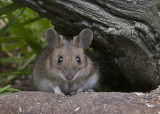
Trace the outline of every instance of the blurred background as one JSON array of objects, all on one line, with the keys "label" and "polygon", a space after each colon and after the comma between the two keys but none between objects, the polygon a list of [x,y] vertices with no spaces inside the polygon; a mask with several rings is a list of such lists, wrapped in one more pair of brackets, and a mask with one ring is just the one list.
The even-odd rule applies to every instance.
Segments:
[{"label": "blurred background", "polygon": [[[31,77],[33,65],[36,57],[41,52],[42,48],[46,46],[46,44],[44,41],[44,34],[46,29],[49,28],[54,28],[54,27],[49,20],[40,17],[37,13],[32,10],[15,3],[14,3],[10,0],[1,0],[0,3],[0,94],[7,94],[13,92],[18,91],[19,87],[22,90],[32,90],[33,85],[31,81],[32,75]],[[14,89],[14,88],[18,88],[18,89]]]}]

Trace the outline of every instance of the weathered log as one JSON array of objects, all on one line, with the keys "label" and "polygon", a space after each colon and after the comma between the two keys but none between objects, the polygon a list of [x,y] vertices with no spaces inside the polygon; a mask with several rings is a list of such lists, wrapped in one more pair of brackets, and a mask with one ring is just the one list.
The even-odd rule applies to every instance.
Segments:
[{"label": "weathered log", "polygon": [[98,92],[80,93],[70,97],[66,96],[64,96],[52,93],[42,92],[31,92],[23,91],[25,92],[21,92],[5,95],[1,95],[0,98],[0,113],[3,114],[56,114],[107,114],[159,114],[160,112],[160,92],[148,93],[122,93],[116,92],[106,93]]},{"label": "weathered log", "polygon": [[[95,39],[91,46],[96,50],[102,51],[101,54],[107,53],[116,66],[118,64],[121,74],[117,76],[115,73],[111,73],[106,77],[104,79],[106,83],[110,83],[112,78],[118,78],[116,82],[120,84],[127,83],[123,86],[128,86],[131,90],[136,91],[147,91],[156,87],[160,84],[160,72],[159,68],[160,62],[160,17],[158,13],[160,10],[160,0],[12,0],[18,3],[28,7],[38,12],[40,16],[45,17],[51,20],[57,31],[62,35],[70,37],[79,33],[82,28],[91,28],[94,32]],[[114,70],[114,72],[118,72],[114,68],[110,70]],[[111,84],[112,88],[114,86]],[[118,85],[115,87],[119,87]]]}]

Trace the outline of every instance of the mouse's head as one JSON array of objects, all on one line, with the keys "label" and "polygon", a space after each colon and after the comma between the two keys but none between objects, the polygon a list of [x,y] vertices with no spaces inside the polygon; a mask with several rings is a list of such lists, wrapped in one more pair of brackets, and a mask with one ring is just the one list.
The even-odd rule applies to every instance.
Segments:
[{"label": "mouse's head", "polygon": [[52,54],[51,52],[49,60],[50,69],[53,75],[59,78],[63,78],[65,80],[74,80],[80,78],[84,78],[89,75],[92,71],[91,71],[93,64],[92,66],[92,61],[85,55],[84,51],[89,47],[91,43],[93,38],[93,34],[91,30],[89,29],[83,29],[78,36],[76,36],[71,40],[68,41],[59,36],[56,31],[52,29],[48,29],[46,32],[45,37],[48,44],[48,47],[52,50]]}]

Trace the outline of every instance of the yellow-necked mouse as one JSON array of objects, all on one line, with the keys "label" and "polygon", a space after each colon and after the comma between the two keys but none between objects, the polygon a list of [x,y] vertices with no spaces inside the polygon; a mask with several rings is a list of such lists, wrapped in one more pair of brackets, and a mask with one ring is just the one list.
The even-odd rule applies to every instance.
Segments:
[{"label": "yellow-necked mouse", "polygon": [[93,88],[97,82],[99,78],[99,69],[96,63],[91,60],[85,53],[85,52],[90,45],[92,41],[93,37],[93,32],[89,29],[83,29],[80,33],[79,35],[74,37],[73,40],[67,40],[62,37],[59,36],[56,31],[50,28],[46,31],[45,36],[45,38],[48,44],[48,45],[45,49],[40,55],[38,59],[35,64],[35,66],[33,72],[33,77],[35,84],[39,90],[53,92],[60,94],[64,93],[65,94],[70,94],[72,95]]}]

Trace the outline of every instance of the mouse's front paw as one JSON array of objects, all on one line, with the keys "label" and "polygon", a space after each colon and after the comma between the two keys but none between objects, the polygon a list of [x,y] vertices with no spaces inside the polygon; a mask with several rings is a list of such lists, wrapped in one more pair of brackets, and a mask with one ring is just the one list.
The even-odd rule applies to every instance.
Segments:
[{"label": "mouse's front paw", "polygon": [[65,95],[61,90],[59,86],[55,86],[54,89],[53,87],[54,93],[59,94],[64,96]]},{"label": "mouse's front paw", "polygon": [[70,94],[71,96],[76,94],[77,92],[78,91],[74,91],[70,92]]},{"label": "mouse's front paw", "polygon": [[94,90],[93,89],[89,89],[84,92],[94,92]]},{"label": "mouse's front paw", "polygon": [[75,91],[73,91],[69,94],[71,95],[74,95],[78,93],[81,93],[83,90],[83,88],[80,88]]}]

